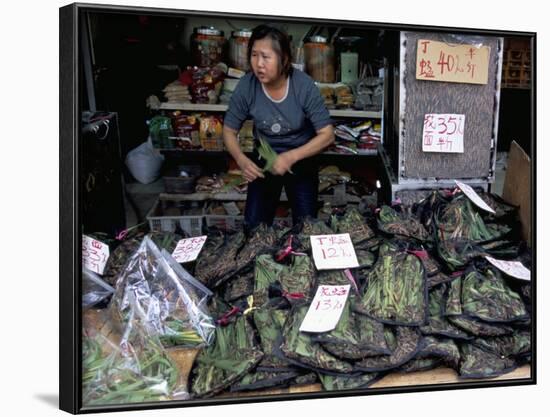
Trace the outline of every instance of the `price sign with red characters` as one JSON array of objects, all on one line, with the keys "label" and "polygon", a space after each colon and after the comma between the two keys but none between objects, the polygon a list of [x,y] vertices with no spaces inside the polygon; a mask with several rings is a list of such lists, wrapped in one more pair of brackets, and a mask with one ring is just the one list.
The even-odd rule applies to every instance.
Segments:
[{"label": "price sign with red characters", "polygon": [[347,300],[350,290],[350,285],[322,285],[318,287],[316,294],[300,327],[300,331],[309,332],[326,332],[334,329],[338,323]]},{"label": "price sign with red characters", "polygon": [[102,242],[85,235],[82,236],[82,263],[84,267],[98,274],[102,275],[107,261],[110,254],[108,245]]},{"label": "price sign with red characters", "polygon": [[510,276],[523,280],[530,281],[531,279],[531,274],[530,270],[525,267],[521,262],[517,261],[510,261],[498,260],[489,256],[484,256],[488,261],[496,267]]},{"label": "price sign with red characters", "polygon": [[328,269],[338,269],[355,268],[359,266],[351,239],[348,232],[344,234],[316,235],[310,236],[313,257],[317,270]]},{"label": "price sign with red characters", "polygon": [[194,261],[198,256],[208,236],[199,236],[180,240],[177,245],[172,254],[174,258],[178,263],[182,263]]},{"label": "price sign with red characters", "polygon": [[479,84],[487,84],[489,67],[490,47],[481,45],[457,44],[450,44],[431,40],[419,39],[417,45],[416,78],[421,80]]},{"label": "price sign with red characters", "polygon": [[465,115],[461,114],[425,114],[423,123],[422,146],[423,152],[464,153],[464,146],[463,142],[464,132]]}]

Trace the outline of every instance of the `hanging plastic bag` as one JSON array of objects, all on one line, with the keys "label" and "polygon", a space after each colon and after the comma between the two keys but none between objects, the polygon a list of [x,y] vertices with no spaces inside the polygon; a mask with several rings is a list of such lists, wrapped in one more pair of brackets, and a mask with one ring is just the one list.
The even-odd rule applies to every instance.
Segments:
[{"label": "hanging plastic bag", "polygon": [[99,277],[100,276],[86,268],[83,268],[82,283],[82,308],[89,308],[100,303],[116,291],[116,290]]},{"label": "hanging plastic bag", "polygon": [[195,347],[210,344],[214,330],[214,323],[206,307],[206,300],[212,293],[183,269],[167,252],[161,253],[157,247],[147,235],[143,240],[139,248],[130,259],[124,270],[119,277],[115,294],[111,303],[112,314],[124,325],[130,320],[129,313],[133,307],[132,303],[136,304],[136,312],[134,320],[141,322],[150,333],[157,335],[164,346],[188,346]]},{"label": "hanging plastic bag", "polygon": [[137,181],[144,184],[148,184],[154,182],[159,177],[162,164],[165,157],[155,150],[151,142],[151,138],[149,136],[148,140],[137,147],[129,151],[125,160],[126,165],[131,173]]}]

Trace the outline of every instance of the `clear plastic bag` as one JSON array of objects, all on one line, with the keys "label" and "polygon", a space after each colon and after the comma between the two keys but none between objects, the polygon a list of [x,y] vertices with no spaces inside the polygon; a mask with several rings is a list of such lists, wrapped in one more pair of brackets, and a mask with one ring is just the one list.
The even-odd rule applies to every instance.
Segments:
[{"label": "clear plastic bag", "polygon": [[177,366],[170,358],[156,336],[148,332],[139,321],[133,320],[137,303],[133,301],[129,314],[130,318],[125,326],[120,344],[116,344],[100,333],[93,337],[85,334],[83,339],[82,364],[83,375],[82,379],[83,401],[85,405],[123,404],[177,399],[180,400],[189,398],[187,383],[181,376]]},{"label": "clear plastic bag", "polygon": [[116,291],[115,289],[108,284],[95,273],[86,268],[83,268],[82,275],[82,308],[89,308],[100,303]]},{"label": "clear plastic bag", "polygon": [[[152,334],[157,335],[164,347],[175,346],[197,347],[211,344],[215,326],[206,306],[207,299],[212,293],[188,273],[166,251],[162,253],[150,238],[146,236],[137,250],[130,259],[118,279],[116,291],[111,303],[111,310],[115,318],[125,326],[129,320],[139,321]],[[136,314],[130,319],[130,312],[135,306]]]}]

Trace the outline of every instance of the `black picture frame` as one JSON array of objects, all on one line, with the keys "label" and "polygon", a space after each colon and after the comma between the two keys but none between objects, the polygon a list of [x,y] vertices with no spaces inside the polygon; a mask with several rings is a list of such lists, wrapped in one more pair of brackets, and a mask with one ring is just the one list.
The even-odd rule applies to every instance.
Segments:
[{"label": "black picture frame", "polygon": [[[537,308],[536,227],[536,96],[537,92],[536,51],[537,34],[533,32],[501,31],[496,30],[412,25],[341,20],[318,19],[301,17],[283,17],[219,12],[206,12],[187,10],[84,4],[72,4],[59,9],[60,75],[60,183],[60,230],[59,333],[59,356],[60,360],[59,379],[59,408],[73,414],[79,413],[183,407],[274,401],[374,395],[392,393],[401,393],[526,385],[537,384],[537,354],[536,313]],[[101,406],[89,408],[82,406],[81,365],[82,310],[81,305],[81,256],[82,201],[79,180],[82,147],[80,141],[83,81],[80,46],[82,31],[81,20],[83,13],[91,11],[137,14],[156,16],[175,16],[179,15],[277,21],[333,24],[393,30],[425,31],[439,33],[453,33],[469,35],[506,36],[522,37],[530,40],[532,55],[530,102],[531,106],[530,125],[531,187],[532,272],[532,320],[531,324],[532,346],[531,374],[529,378],[510,380],[463,382],[415,386],[323,392],[246,397],[240,397]]]}]

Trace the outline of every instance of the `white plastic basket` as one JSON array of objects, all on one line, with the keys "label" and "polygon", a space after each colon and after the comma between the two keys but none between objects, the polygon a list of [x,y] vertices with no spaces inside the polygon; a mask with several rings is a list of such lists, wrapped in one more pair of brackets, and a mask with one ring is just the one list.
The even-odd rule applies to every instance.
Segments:
[{"label": "white plastic basket", "polygon": [[201,236],[203,233],[203,229],[204,215],[182,215],[178,216],[172,215],[163,215],[161,205],[159,200],[157,200],[147,216],[147,218],[151,231],[175,232],[179,232],[183,231],[189,237]]}]

